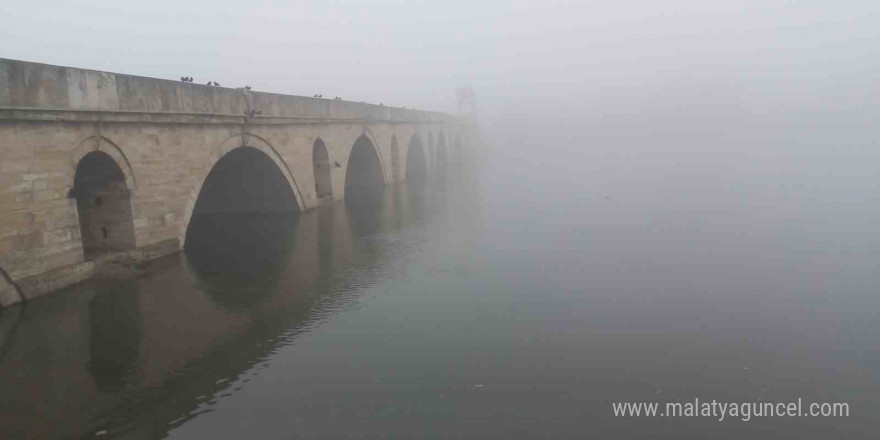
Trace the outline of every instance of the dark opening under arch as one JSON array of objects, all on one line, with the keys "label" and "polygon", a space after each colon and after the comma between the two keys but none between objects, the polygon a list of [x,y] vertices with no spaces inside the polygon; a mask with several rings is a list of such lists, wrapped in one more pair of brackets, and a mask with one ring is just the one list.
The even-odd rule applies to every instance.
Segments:
[{"label": "dark opening under arch", "polygon": [[316,197],[320,200],[333,198],[332,187],[331,167],[328,154],[327,149],[323,141],[320,138],[315,140],[313,147],[313,168],[315,183]]},{"label": "dark opening under arch", "polygon": [[233,308],[259,300],[260,296],[270,291],[266,286],[274,283],[288,259],[299,210],[294,190],[279,165],[261,150],[249,147],[239,147],[228,152],[215,163],[201,187],[186,233],[185,247],[187,262],[200,276],[210,297],[221,305]]},{"label": "dark opening under arch", "polygon": [[356,197],[367,193],[375,192],[375,188],[381,187],[385,182],[379,156],[372,142],[365,135],[361,135],[354,144],[347,165],[345,184],[346,199],[350,199],[352,195]]},{"label": "dark opening under arch", "polygon": [[217,161],[203,183],[193,210],[193,215],[213,213],[299,212],[295,196],[285,176],[272,159],[260,150],[249,147],[240,147],[230,151]]},{"label": "dark opening under arch", "polygon": [[[205,234],[221,232],[209,230],[217,222],[204,220],[210,217],[218,218],[217,214],[236,214],[297,213],[299,208],[291,186],[278,166],[271,158],[257,148],[241,147],[230,151],[216,162],[203,183],[193,210],[186,234],[186,243],[189,247],[193,234],[197,238],[211,240],[215,238]],[[207,231],[197,231],[201,227],[207,227]],[[228,233],[235,234],[235,230]]]},{"label": "dark opening under arch", "polygon": [[84,254],[88,260],[103,253],[135,248],[135,240],[131,204],[131,193],[126,184],[125,177],[121,169],[112,157],[102,151],[92,151],[81,158],[77,165],[74,178],[74,185],[70,195],[76,199]]},{"label": "dark opening under arch", "polygon": [[411,140],[407,149],[406,170],[406,178],[407,183],[415,185],[422,185],[426,181],[427,171],[426,157],[419,137],[415,134]]}]

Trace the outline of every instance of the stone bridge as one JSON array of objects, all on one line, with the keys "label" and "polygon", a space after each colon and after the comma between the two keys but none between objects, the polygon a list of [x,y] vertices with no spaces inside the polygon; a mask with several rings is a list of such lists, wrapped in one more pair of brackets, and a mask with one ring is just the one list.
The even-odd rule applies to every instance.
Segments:
[{"label": "stone bridge", "polygon": [[443,175],[448,164],[463,160],[474,132],[473,121],[438,113],[337,100],[273,94],[10,60],[0,59],[0,306],[7,306],[81,281],[91,276],[104,260],[121,256],[143,261],[182,250],[193,213],[232,212],[304,211],[348,197],[360,197],[362,189],[409,180],[422,181],[432,175]]}]

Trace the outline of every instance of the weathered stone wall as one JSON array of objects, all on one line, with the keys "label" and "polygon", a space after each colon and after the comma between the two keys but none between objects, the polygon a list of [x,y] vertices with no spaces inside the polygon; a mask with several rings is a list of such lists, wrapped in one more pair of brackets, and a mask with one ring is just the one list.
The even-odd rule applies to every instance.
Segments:
[{"label": "weathered stone wall", "polygon": [[[258,149],[274,162],[290,186],[300,210],[306,210],[344,198],[348,159],[355,141],[363,135],[369,139],[379,156],[384,182],[391,183],[404,179],[409,145],[414,136],[419,138],[430,170],[437,159],[429,141],[443,132],[445,139],[466,139],[472,124],[442,114],[357,103],[254,92],[0,59],[0,266],[27,299],[87,278],[96,265],[86,260],[76,201],[70,195],[78,162],[87,154],[97,150],[110,156],[122,171],[130,200],[134,244],[144,258],[153,258],[181,248],[203,182],[217,161],[228,152],[243,146]],[[312,146],[319,138],[327,148],[333,198],[316,196]],[[392,137],[397,139],[396,157],[392,157]],[[244,115],[251,110],[259,115]]]},{"label": "weathered stone wall", "polygon": [[135,247],[133,223],[131,211],[131,201],[129,189],[121,189],[99,190],[92,191],[86,190],[77,195],[77,209],[84,254],[86,255],[103,252],[130,249]]},{"label": "weathered stone wall", "polygon": [[421,111],[362,103],[257,92],[248,92],[243,89],[234,89],[81,69],[47,65],[0,58],[0,107],[11,107],[50,109],[152,112],[169,112],[241,116],[252,108],[261,111],[263,116],[329,119],[371,120],[409,122],[450,121],[451,117],[441,113]]}]

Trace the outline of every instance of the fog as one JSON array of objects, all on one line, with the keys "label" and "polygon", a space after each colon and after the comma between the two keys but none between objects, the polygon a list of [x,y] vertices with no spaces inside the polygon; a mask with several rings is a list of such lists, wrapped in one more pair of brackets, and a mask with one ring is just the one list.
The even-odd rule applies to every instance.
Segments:
[{"label": "fog", "polygon": [[475,90],[478,120],[491,141],[487,181],[497,183],[500,191],[525,191],[540,201],[553,192],[640,195],[649,200],[662,188],[666,196],[711,198],[727,209],[736,208],[729,198],[745,192],[752,202],[766,196],[788,200],[819,197],[866,220],[875,219],[880,195],[876,170],[880,159],[876,129],[880,115],[880,4],[871,0],[840,3],[749,0],[723,3],[692,0],[656,1],[453,1],[434,2],[378,1],[250,2],[235,7],[199,0],[138,2],[6,0],[0,7],[0,57],[172,79],[193,75],[195,82],[216,81],[228,87],[252,86],[255,90],[311,96],[316,93],[352,100],[456,113],[455,88],[467,84]]},{"label": "fog", "polygon": [[805,189],[866,207],[879,207],[876,172],[880,157],[876,131],[880,115],[880,4],[872,0],[840,3],[749,0],[723,3],[692,0],[555,2],[546,1],[440,2],[378,1],[250,2],[237,8],[203,0],[134,2],[85,1],[57,2],[11,0],[0,5],[0,57],[172,79],[192,75],[196,82],[211,80],[230,87],[252,86],[255,90],[311,96],[316,93],[352,100],[456,113],[455,88],[467,84],[475,90],[478,120],[491,141],[489,169],[496,169],[495,182],[509,178],[551,183],[521,188],[532,191],[578,190],[648,192],[664,187],[678,194],[710,188],[723,192],[767,193]]},{"label": "fog", "polygon": [[[471,155],[444,168],[406,156],[427,175],[425,185],[389,185],[377,199],[352,197],[298,214],[206,219],[186,252],[154,264],[150,273],[126,282],[87,282],[28,308],[11,349],[0,350],[11,410],[3,413],[12,431],[87,436],[162,438],[594,438],[856,438],[877,431],[880,298],[880,1],[819,1],[745,0],[482,1],[217,1],[3,0],[0,4],[0,57],[175,80],[182,76],[265,92],[326,97],[457,114],[456,88],[469,85],[476,93],[475,119],[486,143],[464,142]],[[852,418],[766,419],[750,423],[615,417],[609,403],[626,401],[690,402],[694,397],[737,402],[849,402]],[[218,207],[227,208],[229,193],[250,204],[255,196],[239,183],[260,169],[220,167]],[[420,155],[436,158],[438,149],[425,140]],[[380,159],[373,154],[372,174],[381,180]],[[323,175],[338,158],[324,154]],[[54,410],[64,420],[46,424]]]}]

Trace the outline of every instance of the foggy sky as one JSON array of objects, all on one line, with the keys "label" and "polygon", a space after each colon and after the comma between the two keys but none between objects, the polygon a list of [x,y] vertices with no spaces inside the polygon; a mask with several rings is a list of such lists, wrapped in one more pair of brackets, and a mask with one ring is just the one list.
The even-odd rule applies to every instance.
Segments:
[{"label": "foggy sky", "polygon": [[350,100],[455,112],[454,88],[465,83],[476,89],[481,125],[493,141],[493,166],[509,179],[558,182],[540,188],[579,191],[583,188],[650,193],[662,185],[673,191],[714,186],[719,192],[750,190],[787,192],[796,186],[825,189],[829,197],[880,207],[880,141],[880,2],[872,0],[843,2],[754,0],[719,2],[699,0],[645,1],[622,0],[581,2],[452,0],[435,2],[381,1],[250,2],[231,4],[201,0],[132,2],[87,0],[62,2],[7,0],[0,2],[0,57],[170,79],[193,75],[196,82],[217,81],[228,87],[252,86],[254,90],[310,96],[317,92]]},{"label": "foggy sky", "polygon": [[248,84],[257,90],[310,96],[316,92],[348,99],[444,111],[455,110],[453,88],[468,83],[477,91],[481,110],[488,115],[529,106],[585,113],[629,112],[632,103],[651,104],[680,95],[687,102],[745,101],[759,110],[829,106],[877,110],[880,93],[880,3],[873,1],[743,1],[717,2],[697,0],[556,2],[552,1],[335,1],[291,2],[252,1],[233,3],[211,1],[7,0],[0,3],[0,57],[170,79],[186,75],[236,88]]},{"label": "foggy sky", "polygon": [[[249,2],[166,1],[77,1],[5,0],[0,3],[0,57],[169,79],[192,75],[196,82],[217,81],[228,87],[252,86],[254,90],[310,96],[316,93],[358,101],[450,112],[455,111],[454,88],[465,83],[476,90],[480,125],[492,141],[483,172],[487,203],[504,200],[512,204],[506,215],[566,219],[570,205],[588,204],[590,210],[628,209],[634,222],[654,218],[682,225],[722,224],[762,224],[797,235],[819,247],[842,240],[842,231],[874,229],[880,220],[880,3],[876,0],[822,1],[741,0],[721,2],[701,0],[641,1],[623,0],[582,2],[449,0],[434,2],[379,1]],[[846,238],[857,252],[876,252],[880,235]]]}]

